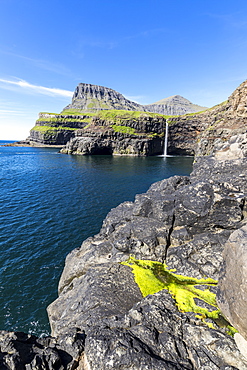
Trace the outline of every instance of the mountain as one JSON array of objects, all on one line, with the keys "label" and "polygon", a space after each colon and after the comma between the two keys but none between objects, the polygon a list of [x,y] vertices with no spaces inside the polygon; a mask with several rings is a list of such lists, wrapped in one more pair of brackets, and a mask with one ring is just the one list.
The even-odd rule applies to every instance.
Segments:
[{"label": "mountain", "polygon": [[152,112],[168,115],[181,115],[189,113],[195,113],[206,109],[208,108],[204,107],[191,103],[190,101],[183,97],[179,95],[176,95],[165,98],[154,103],[149,105],[144,106],[145,110]]},{"label": "mountain", "polygon": [[88,112],[93,112],[103,110],[123,110],[140,111],[158,113],[166,115],[180,115],[182,114],[198,112],[206,109],[206,107],[199,106],[192,103],[188,100],[179,95],[172,96],[161,100],[155,103],[148,105],[142,105],[126,99],[123,95],[110,88],[89,84],[81,83],[76,87],[71,104],[64,108],[64,111],[72,110]]},{"label": "mountain", "polygon": [[144,111],[143,107],[139,104],[131,101],[127,99],[121,94],[110,88],[102,86],[94,85],[90,84],[80,83],[76,88],[74,94],[72,98],[72,103],[63,109],[66,111],[69,110],[75,110],[91,112],[109,109],[117,110],[121,110]]}]

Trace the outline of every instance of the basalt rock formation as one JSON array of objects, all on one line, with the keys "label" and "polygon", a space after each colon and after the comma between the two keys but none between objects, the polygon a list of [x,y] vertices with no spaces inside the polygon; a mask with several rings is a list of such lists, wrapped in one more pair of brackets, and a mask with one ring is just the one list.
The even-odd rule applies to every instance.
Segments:
[{"label": "basalt rock formation", "polygon": [[[176,268],[176,273],[196,278],[209,277],[217,280],[220,274],[224,245],[232,232],[246,223],[246,212],[247,180],[246,176],[239,176],[247,170],[246,160],[240,159],[233,161],[219,161],[212,158],[203,158],[198,160],[190,177],[181,177],[177,176],[156,183],[144,194],[137,195],[134,202],[126,202],[111,211],[106,218],[99,234],[84,241],[81,247],[73,251],[67,256],[64,270],[59,285],[59,298],[49,306],[48,310],[53,336],[58,337],[67,333],[69,328],[85,334],[85,344],[82,363],[85,369],[134,369],[247,369],[247,360],[240,353],[233,338],[227,333],[229,324],[222,316],[220,320],[201,319],[192,312],[180,312],[167,290],[142,298],[129,267],[119,264],[131,255],[143,260],[165,261],[169,268]],[[197,300],[198,304],[211,310],[204,301]]]},{"label": "basalt rock formation", "polygon": [[87,155],[88,154],[108,154],[129,155],[144,156],[161,154],[163,150],[163,139],[165,122],[165,118],[159,115],[135,112],[120,111],[116,111],[109,113],[107,111],[100,113],[97,117],[93,117],[90,124],[83,129],[76,131],[74,136],[61,151],[62,153]]},{"label": "basalt rock formation", "polygon": [[39,118],[36,122],[36,125],[31,129],[29,138],[26,140],[30,144],[37,145],[41,144],[46,145],[58,145],[62,146],[66,144],[70,139],[74,137],[76,131],[84,127],[88,124],[91,117],[86,114],[80,115],[68,115],[45,113],[40,113]]},{"label": "basalt rock formation", "polygon": [[[111,154],[149,155],[162,154],[164,144],[165,124],[167,120],[169,125],[168,154],[193,155],[197,156],[214,154],[226,156],[230,158],[247,155],[247,139],[245,125],[247,119],[246,106],[247,80],[237,88],[227,101],[222,103],[217,106],[202,112],[171,116],[164,115],[165,112],[176,113],[171,107],[180,106],[180,114],[184,109],[180,102],[187,104],[185,99],[178,96],[172,97],[172,104],[170,105],[170,97],[152,105],[154,113],[147,112],[135,103],[131,102],[113,90],[93,85],[80,84],[75,93],[71,104],[60,114],[41,114],[27,140],[32,145],[62,145],[69,144],[63,149],[63,153],[90,154],[98,154],[103,152]],[[162,130],[156,125],[156,121],[162,121]],[[102,107],[102,101],[107,101],[109,106]],[[116,126],[125,126],[119,132]],[[167,105],[166,111],[159,107]],[[84,109],[91,110],[91,112],[83,112]],[[94,103],[89,99],[95,99]],[[120,110],[123,106],[125,110]]]},{"label": "basalt rock formation", "polygon": [[247,157],[247,138],[246,133],[247,113],[246,109],[247,103],[247,81],[244,81],[233,93],[228,100],[213,108],[207,110],[201,113],[182,116],[180,117],[172,117],[169,119],[170,123],[170,140],[169,151],[175,152],[184,145],[179,134],[179,130],[183,130],[184,126],[188,128],[185,132],[190,132],[189,127],[193,127],[191,139],[191,148],[197,156],[217,154],[218,157],[227,158]]},{"label": "basalt rock formation", "polygon": [[[142,126],[146,124],[147,118],[154,118],[153,112],[162,119],[166,119],[166,115],[175,115],[201,111],[206,108],[195,105],[179,95],[164,99],[156,103],[148,105],[141,105],[127,99],[121,94],[111,89],[106,87],[82,83],[78,85],[73,96],[71,104],[64,108],[61,114],[41,113],[40,114],[35,126],[31,129],[29,138],[20,144],[39,145],[65,145],[70,139],[77,138],[72,144],[73,150],[64,150],[64,152],[83,154],[96,154],[102,152],[93,149],[93,147],[103,147],[111,141],[120,140],[118,148],[111,148],[110,152],[115,154],[128,154],[128,150],[129,144],[124,141],[129,138],[131,142],[130,147],[136,147],[132,139],[138,138],[130,136],[127,131],[125,136],[114,137],[105,135],[105,130],[101,133],[99,129],[97,130],[98,138],[94,135],[90,138],[90,133],[94,130],[82,132],[82,129],[92,123],[94,127],[98,118],[102,118],[102,114],[108,111],[113,113],[114,116],[119,115],[121,122],[123,114],[129,117],[123,121],[125,126],[130,127],[139,126],[133,134],[137,135],[149,132],[151,129],[144,131],[140,128],[140,122],[137,124],[135,112],[141,118],[143,113],[144,120]],[[149,135],[148,145],[145,137],[140,136],[138,147],[148,146],[147,150],[138,149],[130,150],[129,154],[134,155],[150,155],[162,153],[162,145],[157,146],[157,140],[152,140]],[[86,144],[86,148],[81,150],[83,143],[79,144],[80,149],[74,150],[75,142],[79,143],[78,136],[88,137],[88,140],[82,139]],[[164,126],[162,132],[156,130],[152,127],[152,134],[160,134],[164,135]],[[109,115],[108,120],[108,126],[118,123],[115,119],[111,120]],[[89,145],[87,141],[93,141],[94,143]],[[189,149],[187,154],[193,151]],[[109,151],[106,147],[105,152]],[[154,126],[155,122],[150,124]],[[155,146],[155,150],[151,149]],[[102,138],[103,142],[100,142]]]},{"label": "basalt rock formation", "polygon": [[188,100],[178,95],[172,96],[164,99],[152,104],[146,105],[142,105],[126,99],[123,95],[110,88],[89,84],[81,83],[77,86],[72,99],[72,103],[64,108],[64,111],[70,110],[92,112],[109,109],[112,110],[122,110],[141,111],[157,113],[168,115],[176,115],[201,111],[207,108],[192,103]]},{"label": "basalt rock formation", "polygon": [[70,110],[76,110],[89,112],[93,112],[107,109],[114,110],[123,110],[140,111],[144,111],[142,105],[131,101],[127,99],[121,94],[110,88],[102,86],[94,85],[90,84],[80,83],[76,88],[72,98],[72,103],[64,108],[65,111]]}]

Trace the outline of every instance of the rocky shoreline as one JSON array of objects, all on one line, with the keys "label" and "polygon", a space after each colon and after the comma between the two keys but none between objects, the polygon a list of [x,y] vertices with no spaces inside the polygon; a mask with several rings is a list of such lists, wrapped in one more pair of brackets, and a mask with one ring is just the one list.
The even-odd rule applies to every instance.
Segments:
[{"label": "rocky shoreline", "polygon": [[[166,263],[169,269],[176,269],[176,273],[197,279],[206,278],[221,279],[224,247],[232,233],[242,229],[246,225],[247,167],[246,159],[218,160],[213,157],[203,157],[196,160],[192,174],[188,177],[175,176],[152,185],[147,193],[137,195],[135,201],[121,204],[107,215],[99,234],[84,241],[81,247],[73,251],[67,256],[64,270],[59,283],[59,298],[48,307],[52,332],[51,337],[39,338],[21,333],[10,333],[2,331],[0,338],[0,357],[1,369],[83,369],[88,370],[129,369],[133,370],[170,369],[247,369],[247,359],[241,354],[233,337],[229,335],[225,320],[213,320],[209,318],[199,318],[194,312],[181,312],[169,292],[165,289],[154,294],[143,297],[130,267],[120,264],[131,255],[140,260],[152,260]],[[202,299],[197,304],[212,310]],[[218,288],[212,288],[217,294]]]},{"label": "rocky shoreline", "polygon": [[[162,149],[165,123],[169,120],[169,135],[168,148],[174,153],[196,155],[191,176],[176,176],[153,184],[146,193],[136,195],[135,202],[125,202],[109,212],[98,234],[89,238],[67,256],[65,265],[59,284],[59,296],[48,308],[52,336],[41,338],[22,333],[0,331],[0,370],[41,370],[45,369],[72,370],[183,370],[247,370],[247,322],[246,318],[247,286],[247,138],[245,121],[247,117],[247,80],[230,97],[227,101],[212,109],[198,114],[168,118],[139,114],[110,112],[111,122],[107,113],[92,117],[77,117],[82,128],[75,130],[73,116],[66,126],[61,126],[63,117],[52,117],[45,115],[40,118],[38,130],[33,130],[33,135],[54,142],[60,134],[63,142],[63,129],[70,139],[63,151],[74,154],[112,154],[145,155],[154,154]],[[46,126],[45,118],[51,125]]]}]

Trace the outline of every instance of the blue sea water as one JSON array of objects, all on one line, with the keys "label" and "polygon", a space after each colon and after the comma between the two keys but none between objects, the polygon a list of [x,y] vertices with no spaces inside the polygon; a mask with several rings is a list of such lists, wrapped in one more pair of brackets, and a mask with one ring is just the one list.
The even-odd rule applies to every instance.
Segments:
[{"label": "blue sea water", "polygon": [[37,335],[48,334],[50,330],[46,312],[46,308],[57,296],[57,284],[63,268],[66,255],[73,249],[80,246],[83,240],[99,231],[103,220],[110,209],[127,200],[134,201],[135,194],[145,192],[152,183],[176,174],[185,175],[191,173],[193,157],[149,157],[145,158],[100,156],[75,156],[60,154],[56,148],[1,147],[0,150],[0,312],[0,330],[17,330],[32,333]]}]

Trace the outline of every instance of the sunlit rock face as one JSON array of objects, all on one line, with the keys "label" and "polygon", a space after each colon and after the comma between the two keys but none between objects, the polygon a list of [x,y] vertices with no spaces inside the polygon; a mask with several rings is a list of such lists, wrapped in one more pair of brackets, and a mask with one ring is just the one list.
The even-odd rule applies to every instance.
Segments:
[{"label": "sunlit rock face", "polygon": [[158,113],[166,115],[179,115],[188,113],[192,113],[204,110],[207,108],[192,103],[188,100],[179,95],[175,95],[161,100],[155,103],[147,105],[141,105],[126,98],[118,92],[110,88],[102,86],[83,83],[80,83],[76,88],[72,99],[72,103],[63,110],[68,110],[72,109],[84,111],[95,111],[111,109],[121,110],[142,111]]},{"label": "sunlit rock face", "polygon": [[233,232],[226,243],[223,255],[223,263],[219,281],[219,287],[217,297],[218,304],[223,313],[232,324],[247,341],[247,319],[246,315],[247,305],[247,225],[244,225],[243,227]]}]

